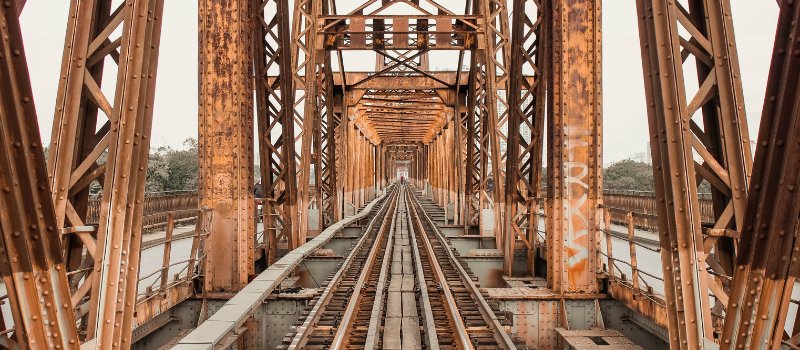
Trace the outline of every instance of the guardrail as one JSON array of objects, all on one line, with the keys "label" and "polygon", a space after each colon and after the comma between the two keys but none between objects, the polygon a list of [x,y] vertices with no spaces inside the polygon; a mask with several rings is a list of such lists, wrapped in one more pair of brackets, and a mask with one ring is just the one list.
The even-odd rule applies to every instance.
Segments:
[{"label": "guardrail", "polygon": [[[652,231],[658,231],[657,212],[657,202],[654,192],[648,191],[612,190],[604,190],[603,200],[610,213],[612,222],[624,225],[628,225],[626,216],[630,212],[634,212],[634,224],[636,228]],[[710,194],[699,194],[699,200],[701,215],[701,221],[705,224],[710,224],[714,222],[713,206]]]},{"label": "guardrail", "polygon": [[[164,237],[156,239],[143,243],[143,252],[152,249],[161,249],[161,267],[154,270],[140,275],[136,307],[136,325],[140,325],[164,311],[190,297],[194,292],[193,281],[200,276],[205,255],[204,243],[210,234],[210,225],[212,217],[212,211],[208,208],[201,209],[170,211],[162,214],[166,217]],[[172,254],[173,246],[177,241],[191,239],[191,244],[188,256],[175,259]],[[190,230],[183,229],[180,234],[175,230],[187,227],[181,223],[194,222],[194,228]]]},{"label": "guardrail", "polygon": [[[604,202],[610,213],[612,222],[624,225],[628,224],[626,217],[628,212],[634,212],[634,224],[636,228],[654,231],[658,231],[657,214],[655,193],[651,191],[617,190],[608,190],[604,191]],[[197,208],[199,199],[198,192],[194,190],[158,192],[146,192],[143,224],[145,231],[164,228],[166,221],[166,211],[180,211]],[[713,206],[710,194],[699,194],[699,201],[701,212],[702,223],[709,224],[714,222]],[[92,198],[89,202],[89,210],[87,224],[96,224],[99,219],[100,203],[100,198]],[[256,241],[263,246],[265,238],[264,231],[257,232]],[[256,199],[256,207],[263,203],[264,199]],[[177,216],[174,220],[182,220],[189,216]],[[263,215],[257,212],[255,216],[260,216],[259,221],[264,220]]]},{"label": "guardrail", "polygon": [[[194,190],[187,190],[185,191],[155,192],[149,192],[145,194],[142,225],[145,231],[157,229],[162,229],[165,225],[167,220],[166,213],[172,211],[181,211],[197,209],[199,199],[198,192]],[[101,207],[101,198],[96,196],[89,199],[88,211],[86,222],[87,225],[96,225],[99,220],[99,215]],[[183,213],[175,217],[176,221],[189,217],[187,213]]]},{"label": "guardrail", "polygon": [[[660,247],[642,243],[637,240],[635,234],[637,217],[642,215],[630,211],[624,214],[624,225],[627,229],[627,236],[617,237],[628,245],[628,261],[614,257],[613,240],[619,233],[612,231],[612,213],[619,212],[619,208],[603,208],[604,224],[601,233],[605,249],[597,249],[598,261],[605,262],[599,267],[598,274],[605,276],[608,280],[609,291],[612,297],[619,300],[632,309],[638,311],[662,327],[667,327],[666,312],[666,303],[663,294],[663,280],[662,271],[645,271],[640,268],[637,257],[637,247],[660,254]],[[661,283],[660,289],[656,290],[652,284]],[[648,217],[640,218],[640,220],[653,220]],[[627,275],[629,269],[631,276]],[[621,266],[625,266],[624,271]]]}]

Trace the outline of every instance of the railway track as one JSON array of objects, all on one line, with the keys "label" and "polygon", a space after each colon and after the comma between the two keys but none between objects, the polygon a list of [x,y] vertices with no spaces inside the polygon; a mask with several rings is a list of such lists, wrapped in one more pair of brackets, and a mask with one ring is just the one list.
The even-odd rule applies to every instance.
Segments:
[{"label": "railway track", "polygon": [[447,246],[445,238],[439,231],[409,187],[396,185],[380,208],[376,210],[362,236],[354,245],[350,253],[335,272],[324,281],[322,290],[308,305],[303,315],[283,341],[282,349],[511,349],[516,347],[506,332],[497,313],[475,285],[475,279],[456,254]]}]

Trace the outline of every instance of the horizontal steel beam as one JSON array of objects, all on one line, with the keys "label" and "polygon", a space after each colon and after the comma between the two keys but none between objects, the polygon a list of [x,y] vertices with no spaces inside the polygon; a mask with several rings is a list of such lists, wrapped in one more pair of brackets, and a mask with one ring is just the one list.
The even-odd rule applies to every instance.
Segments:
[{"label": "horizontal steel beam", "polygon": [[439,15],[441,16],[421,15],[347,15],[343,16],[326,16],[320,18],[325,24],[317,33],[324,36],[325,49],[330,50],[361,50],[384,49],[400,50],[413,49],[444,50],[455,50],[474,49],[477,45],[476,36],[480,30],[477,16]]},{"label": "horizontal steel beam", "polygon": [[[359,90],[451,90],[456,83],[456,71],[439,71],[437,72],[429,72],[432,76],[451,85],[452,86],[445,86],[431,78],[419,75],[415,76],[381,76],[373,78],[355,87],[348,85],[365,79],[376,72],[345,72],[346,88]],[[335,71],[333,75],[334,86],[342,86],[342,75]],[[459,81],[464,85],[468,80],[469,72],[462,72]],[[276,79],[276,76],[268,76],[268,84],[273,85]],[[529,83],[533,83],[534,76],[525,76]],[[299,85],[294,88],[301,91],[305,88]]]}]

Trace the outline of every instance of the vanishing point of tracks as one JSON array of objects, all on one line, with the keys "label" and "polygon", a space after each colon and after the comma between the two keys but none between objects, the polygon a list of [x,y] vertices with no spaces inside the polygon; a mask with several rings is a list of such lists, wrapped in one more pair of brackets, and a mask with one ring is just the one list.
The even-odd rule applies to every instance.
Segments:
[{"label": "vanishing point of tracks", "polygon": [[447,247],[445,240],[426,213],[410,186],[395,185],[380,207],[373,212],[369,223],[360,239],[354,244],[350,254],[323,284],[322,290],[310,303],[294,330],[284,340],[283,349],[511,349],[515,347],[496,314],[474,283],[471,273],[452,250]]}]

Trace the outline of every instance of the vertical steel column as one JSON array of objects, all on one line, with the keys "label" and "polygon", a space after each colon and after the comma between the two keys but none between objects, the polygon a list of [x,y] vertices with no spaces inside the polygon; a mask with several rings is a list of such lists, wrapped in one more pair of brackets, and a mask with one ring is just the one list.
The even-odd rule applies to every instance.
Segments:
[{"label": "vertical steel column", "polygon": [[[775,349],[785,347],[785,324],[800,266],[797,257],[800,251],[797,227],[800,214],[800,196],[796,193],[800,185],[800,85],[800,4],[796,1],[782,1],[761,123],[752,181],[750,185],[751,196],[748,201],[730,300],[726,314],[721,344],[721,349]],[[790,333],[787,342],[796,347],[800,336]],[[794,324],[794,334],[799,326]]]},{"label": "vertical steel column", "polygon": [[552,20],[547,29],[552,41],[552,56],[551,67],[552,89],[549,96],[552,100],[552,128],[548,134],[552,136],[552,157],[549,161],[551,172],[547,174],[550,178],[551,196],[548,200],[547,269],[548,285],[558,293],[596,293],[598,289],[596,273],[596,263],[597,208],[601,201],[602,142],[601,75],[601,41],[600,30],[601,0],[552,0],[550,9]]},{"label": "vertical steel column", "polygon": [[232,0],[225,2],[201,0],[199,4],[199,69],[200,75],[199,90],[199,131],[200,193],[202,206],[212,208],[213,212],[211,234],[206,245],[205,293],[212,295],[219,293],[223,296],[238,291],[247,284],[249,274],[254,273],[253,250],[254,215],[253,186],[253,90],[252,68],[254,54],[253,23],[254,13],[251,0]]},{"label": "vertical steel column", "polygon": [[[330,65],[326,64],[327,70],[326,75],[332,78],[324,80],[326,87],[325,92],[332,95],[325,97],[325,113],[321,121],[322,124],[321,129],[321,181],[319,185],[322,203],[321,208],[322,217],[323,221],[320,222],[321,230],[338,221],[337,216],[337,203],[339,195],[336,188],[337,182],[337,171],[336,166],[338,154],[337,152],[336,135],[341,118],[341,114],[334,112],[334,103],[332,73],[330,70]],[[330,53],[326,53],[328,63]]]},{"label": "vertical steel column", "polygon": [[347,140],[348,134],[347,130],[349,125],[349,114],[351,109],[349,106],[351,93],[345,91],[341,108],[342,113],[339,117],[334,136],[336,152],[335,164],[337,176],[335,180],[336,200],[334,204],[336,208],[336,221],[343,219],[346,214],[344,205],[347,197],[346,190],[346,186],[348,174],[347,170],[348,148]]},{"label": "vertical steel column", "polygon": [[508,121],[509,106],[505,97],[508,93],[509,73],[507,66],[510,62],[510,40],[508,20],[508,13],[505,0],[482,0],[479,4],[479,13],[483,17],[485,26],[483,35],[484,39],[476,55],[478,59],[478,81],[482,86],[483,97],[478,100],[479,108],[482,112],[483,141],[481,145],[483,153],[488,155],[488,161],[491,165],[491,176],[483,179],[486,183],[491,177],[492,183],[492,195],[491,199],[494,215],[494,236],[498,247],[503,247],[503,221],[504,209],[503,198],[505,183],[505,156],[500,144],[507,144],[507,134],[506,125]]},{"label": "vertical steel column", "polygon": [[337,182],[338,200],[337,205],[339,212],[338,220],[340,220],[348,214],[348,209],[347,204],[350,198],[349,187],[350,178],[349,173],[350,166],[349,163],[350,155],[349,130],[351,127],[351,118],[354,108],[349,107],[353,96],[352,92],[348,91],[343,99],[345,105],[342,106],[343,115],[336,134],[337,152]]},{"label": "vertical steel column", "polygon": [[292,58],[295,86],[304,87],[304,93],[295,99],[294,106],[302,106],[302,112],[295,110],[296,129],[301,132],[294,139],[301,144],[298,164],[299,225],[294,247],[305,244],[308,228],[309,211],[313,195],[319,201],[319,188],[311,189],[311,165],[313,161],[316,166],[315,173],[320,171],[319,155],[314,152],[316,144],[320,144],[321,132],[318,121],[327,110],[326,101],[319,101],[327,89],[330,76],[330,55],[323,49],[323,36],[317,32],[320,26],[319,19],[324,10],[322,0],[300,0],[295,2],[293,26]]},{"label": "vertical steel column", "polygon": [[476,55],[471,54],[471,65],[468,83],[467,100],[467,109],[465,119],[466,138],[465,163],[465,206],[466,216],[465,225],[480,225],[481,198],[482,194],[481,189],[481,176],[482,172],[480,130],[480,115],[477,111],[476,101],[478,96],[479,89],[477,79],[478,71]]},{"label": "vertical steel column", "polygon": [[[533,275],[538,224],[537,201],[541,193],[542,135],[546,98],[547,60],[548,52],[546,38],[544,34],[544,1],[524,0],[514,0],[512,25],[509,104],[511,108],[508,127],[509,137],[508,141],[505,198],[506,214],[504,218],[504,273],[511,274],[517,236],[526,244],[527,266],[528,273]],[[523,74],[527,70],[535,74],[530,82]],[[529,138],[524,137],[522,133],[527,130]]]},{"label": "vertical steel column", "polygon": [[[454,224],[467,226],[467,214],[469,205],[466,200],[466,169],[469,165],[465,155],[467,143],[466,134],[467,134],[466,125],[466,114],[460,112],[460,107],[457,105],[455,109],[454,120],[453,124],[454,128],[454,138],[453,151],[455,156],[453,165],[456,172],[455,176],[457,184],[457,195],[456,206],[458,211],[457,220]],[[457,96],[456,100],[461,100]]]},{"label": "vertical steel column", "polygon": [[[262,192],[265,198],[262,210],[264,230],[267,237],[267,261],[270,265],[278,260],[278,241],[285,240],[290,242],[298,221],[296,166],[295,160],[293,108],[294,93],[291,53],[291,36],[289,24],[289,7],[288,0],[254,0],[260,2],[258,15],[255,21],[255,49],[256,98],[257,105],[260,166]],[[268,78],[270,72],[277,70],[278,76],[271,82]]]},{"label": "vertical steel column", "polygon": [[7,347],[80,349],[80,344],[70,301],[70,293],[59,238],[59,233],[52,201],[50,197],[46,168],[25,54],[19,25],[17,7],[7,4],[0,7],[0,170],[0,250],[0,271],[7,291],[14,327],[12,338],[16,344],[7,344]]},{"label": "vertical steel column", "polygon": [[[729,279],[709,275],[709,269],[717,276],[732,275],[736,232],[741,232],[747,200],[747,186],[751,165],[749,142],[729,0],[690,0],[686,9],[680,2],[661,0],[637,0],[642,55],[658,203],[661,251],[664,270],[666,298],[675,302],[666,304],[670,328],[670,343],[673,348],[695,348],[716,340],[713,315],[719,316],[728,302]],[[697,187],[703,180],[711,184],[716,222],[710,231],[701,226]],[[697,66],[698,86],[694,96],[687,96],[687,82],[684,71],[684,61],[693,57]]]}]

